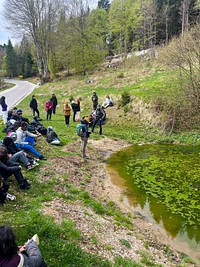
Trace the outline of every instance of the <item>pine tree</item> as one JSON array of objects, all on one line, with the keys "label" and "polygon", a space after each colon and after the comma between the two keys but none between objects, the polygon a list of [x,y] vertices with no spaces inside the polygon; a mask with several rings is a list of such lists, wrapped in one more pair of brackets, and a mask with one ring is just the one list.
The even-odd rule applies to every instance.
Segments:
[{"label": "pine tree", "polygon": [[9,38],[8,43],[8,45],[6,45],[6,53],[5,64],[4,66],[6,67],[5,71],[6,69],[7,76],[11,77],[12,79],[17,73],[16,56],[16,54],[14,50],[13,46]]}]

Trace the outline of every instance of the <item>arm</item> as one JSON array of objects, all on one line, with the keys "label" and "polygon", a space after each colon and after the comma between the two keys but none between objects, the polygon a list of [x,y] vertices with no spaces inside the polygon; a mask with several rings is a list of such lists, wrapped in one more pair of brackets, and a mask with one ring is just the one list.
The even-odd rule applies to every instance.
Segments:
[{"label": "arm", "polygon": [[0,161],[0,171],[3,170],[4,171],[8,171],[14,173],[21,170],[21,166],[20,168],[18,164],[17,166],[12,166],[10,167],[6,165]]},{"label": "arm", "polygon": [[35,242],[31,239],[27,244],[25,249],[25,253],[26,252],[28,256],[26,256],[26,254],[23,254],[24,260],[24,266],[26,266],[37,267],[41,265],[42,261],[42,256],[39,248]]}]

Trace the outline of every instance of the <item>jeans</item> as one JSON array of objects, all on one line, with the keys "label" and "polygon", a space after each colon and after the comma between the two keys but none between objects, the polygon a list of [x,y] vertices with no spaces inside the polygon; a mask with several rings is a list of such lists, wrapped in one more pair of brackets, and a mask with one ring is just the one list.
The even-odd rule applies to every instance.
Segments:
[{"label": "jeans", "polygon": [[98,119],[94,121],[92,128],[92,132],[93,132],[96,125],[98,122],[100,129],[99,133],[101,136],[102,132],[102,120],[100,119]]},{"label": "jeans", "polygon": [[49,111],[48,109],[46,116],[46,120],[49,120],[47,119],[51,120],[52,113],[52,109],[50,109]]},{"label": "jeans", "polygon": [[68,125],[69,125],[69,122],[70,116],[68,115],[69,116],[65,116],[65,124]]},{"label": "jeans", "polygon": [[25,150],[27,150],[39,158],[42,156],[39,152],[34,149],[35,148],[30,145],[26,144],[16,144],[16,146]]},{"label": "jeans", "polygon": [[9,164],[11,162],[16,162],[18,161],[22,163],[26,166],[27,166],[29,162],[23,151],[20,151],[16,153],[11,156],[8,160]]}]

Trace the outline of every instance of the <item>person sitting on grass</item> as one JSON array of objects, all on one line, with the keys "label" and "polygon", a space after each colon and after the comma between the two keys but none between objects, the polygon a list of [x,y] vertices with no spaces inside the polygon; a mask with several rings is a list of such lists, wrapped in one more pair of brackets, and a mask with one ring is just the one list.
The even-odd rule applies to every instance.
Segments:
[{"label": "person sitting on grass", "polygon": [[30,184],[28,182],[23,176],[21,172],[22,167],[16,162],[8,162],[8,153],[7,149],[4,145],[0,145],[0,176],[4,178],[5,182],[11,175],[14,175],[19,185],[19,189],[28,189],[30,188]]},{"label": "person sitting on grass", "polygon": [[[39,164],[31,164],[31,163],[27,157],[27,154],[15,145],[15,144],[12,138],[10,137],[5,137],[3,140],[3,145],[5,145],[8,151],[8,156],[9,160],[7,161],[12,162],[19,162],[23,163],[27,170],[28,170],[32,169],[38,165]],[[12,136],[13,136],[13,132],[14,133],[16,136],[16,133],[14,132],[13,131]]]},{"label": "person sitting on grass", "polygon": [[40,135],[38,135],[30,133],[27,129],[28,129],[28,125],[27,122],[22,122],[21,125],[22,126],[18,128],[16,132],[17,134],[17,139],[15,142],[16,146],[22,149],[23,149],[27,150],[33,154],[41,160],[46,160],[46,158],[35,149],[34,150],[35,138]]},{"label": "person sitting on grass", "polygon": [[11,267],[47,267],[46,263],[42,260],[42,256],[39,248],[38,245],[39,244],[37,238],[34,237],[38,235],[33,236],[28,242],[27,242],[22,246],[17,246],[16,242],[16,238],[13,232],[10,227],[4,226],[0,226],[0,266]]},{"label": "person sitting on grass", "polygon": [[9,186],[8,182],[7,184],[1,176],[0,179],[0,203],[3,204],[4,204],[6,200],[12,200],[10,201],[16,200],[16,197],[15,196],[8,193]]},{"label": "person sitting on grass", "polygon": [[47,142],[54,145],[58,145],[60,144],[60,140],[57,135],[55,131],[54,131],[52,126],[49,126],[47,129],[47,139],[46,137]]},{"label": "person sitting on grass", "polygon": [[44,127],[45,126],[38,121],[38,117],[36,116],[34,116],[32,121],[30,122],[30,126],[34,128],[34,130],[44,135],[48,134],[47,133],[47,129]]}]

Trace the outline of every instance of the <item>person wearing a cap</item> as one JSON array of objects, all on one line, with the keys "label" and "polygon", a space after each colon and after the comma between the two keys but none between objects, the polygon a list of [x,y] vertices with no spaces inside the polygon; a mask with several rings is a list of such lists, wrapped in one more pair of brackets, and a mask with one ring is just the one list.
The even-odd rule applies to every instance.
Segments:
[{"label": "person wearing a cap", "polygon": [[100,103],[99,105],[98,103],[97,108],[95,112],[95,120],[92,127],[92,132],[94,132],[94,129],[97,123],[98,123],[98,124],[100,128],[99,133],[101,136],[102,132],[102,123],[105,117],[105,113],[103,109],[102,110]]},{"label": "person wearing a cap", "polygon": [[95,91],[94,90],[92,97],[91,97],[93,104],[93,109],[96,110],[98,103],[98,97]]},{"label": "person wearing a cap", "polygon": [[81,149],[82,157],[86,159],[88,158],[86,154],[86,148],[88,140],[89,137],[91,132],[88,131],[89,124],[90,122],[88,117],[86,116],[84,116],[81,121],[82,127],[82,131],[84,134],[83,138],[82,136],[81,139]]}]

